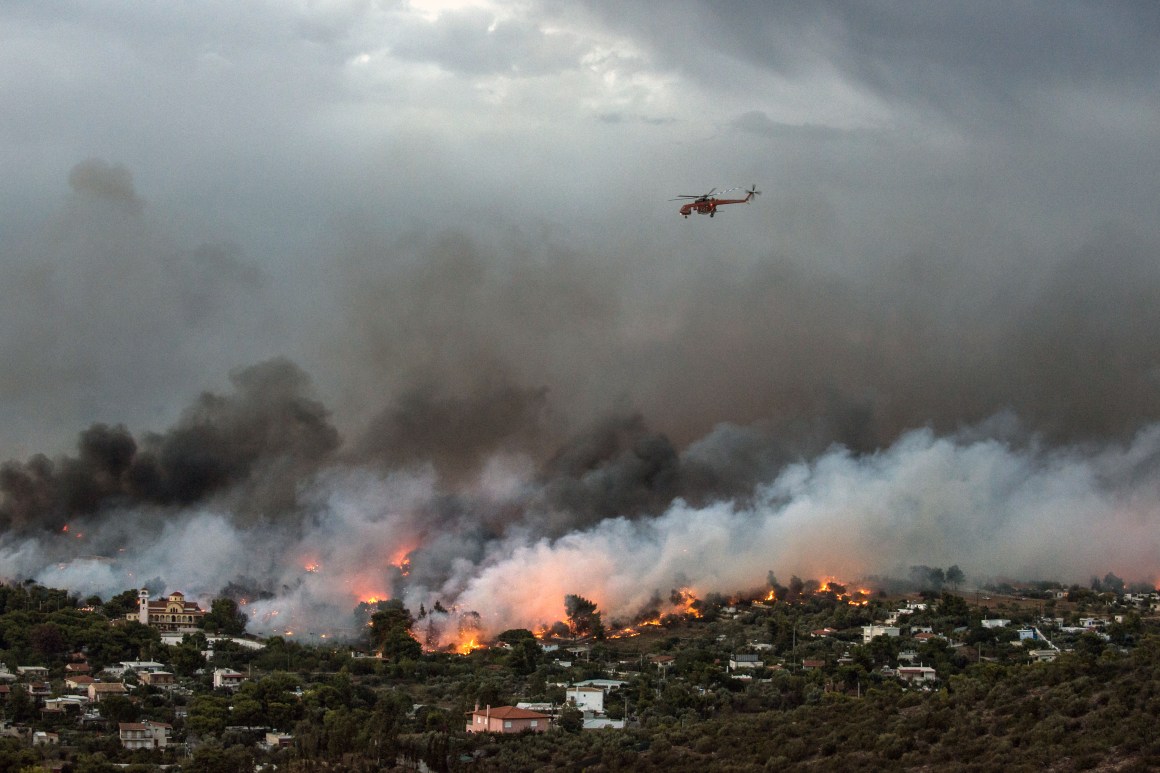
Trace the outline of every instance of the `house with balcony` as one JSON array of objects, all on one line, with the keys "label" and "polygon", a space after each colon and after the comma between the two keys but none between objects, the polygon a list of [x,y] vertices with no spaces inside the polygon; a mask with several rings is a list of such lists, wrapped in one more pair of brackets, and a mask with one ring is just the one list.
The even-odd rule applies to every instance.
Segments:
[{"label": "house with balcony", "polygon": [[163,723],[146,720],[139,723],[118,723],[119,737],[122,747],[128,750],[151,749],[162,749],[167,746],[168,734],[171,729],[170,725]]},{"label": "house with balcony", "polygon": [[213,676],[213,685],[215,689],[223,688],[228,689],[237,689],[246,678],[244,674],[228,668],[214,669]]}]

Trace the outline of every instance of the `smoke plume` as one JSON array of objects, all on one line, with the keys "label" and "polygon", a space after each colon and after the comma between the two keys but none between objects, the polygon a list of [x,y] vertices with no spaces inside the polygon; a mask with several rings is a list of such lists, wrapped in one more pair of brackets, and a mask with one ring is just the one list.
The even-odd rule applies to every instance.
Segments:
[{"label": "smoke plume", "polygon": [[[1059,257],[1023,261],[976,255],[951,243],[857,271],[834,272],[779,254],[749,265],[692,264],[665,281],[652,256],[611,262],[517,233],[502,247],[458,234],[402,237],[392,244],[344,233],[333,252],[340,302],[336,328],[322,326],[309,368],[282,356],[232,370],[227,391],[204,391],[163,431],[135,432],[113,421],[83,429],[72,452],[10,460],[0,467],[0,574],[108,596],[132,587],[182,591],[205,602],[222,592],[245,601],[253,631],[313,634],[351,630],[355,606],[371,599],[400,598],[410,607],[478,614],[482,634],[561,621],[567,594],[592,599],[608,619],[632,617],[683,587],[698,595],[751,590],[768,576],[906,574],[906,566],[959,564],[975,579],[996,575],[1081,582],[1110,571],[1132,580],[1156,581],[1160,551],[1160,338],[1160,278],[1152,245],[1111,228]],[[91,222],[135,234],[127,265],[156,269],[146,211],[125,169],[95,162],[77,166],[70,180],[86,219],[67,240],[86,244]],[[156,282],[201,334],[200,298],[221,298],[220,273],[260,285],[229,248],[201,246],[175,282],[166,268]],[[118,384],[129,379],[138,352],[119,352],[109,367]],[[118,330],[128,323],[117,301],[103,298]]]}]

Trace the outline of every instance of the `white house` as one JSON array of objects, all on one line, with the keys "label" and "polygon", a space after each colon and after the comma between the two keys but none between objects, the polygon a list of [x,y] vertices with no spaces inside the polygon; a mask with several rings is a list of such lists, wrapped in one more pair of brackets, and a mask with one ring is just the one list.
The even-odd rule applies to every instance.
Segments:
[{"label": "white house", "polygon": [[153,661],[123,661],[119,663],[121,675],[131,671],[138,673],[161,671],[165,669],[165,665],[161,663]]},{"label": "white house", "polygon": [[574,686],[566,689],[565,696],[567,701],[574,703],[582,711],[600,714],[604,713],[604,690],[598,687],[586,686]]},{"label": "white house", "polygon": [[[625,686],[629,683],[623,680],[594,678],[575,683],[577,686],[596,687],[603,689],[606,693],[613,689],[618,689]],[[635,658],[630,662],[634,663],[637,662]]]},{"label": "white house", "polygon": [[878,636],[886,636],[896,638],[900,636],[900,629],[896,626],[890,626],[874,624],[862,627],[862,632],[863,644],[869,644],[872,640]]},{"label": "white house", "polygon": [[755,669],[763,666],[760,657],[757,653],[737,653],[730,657],[729,665],[730,671],[736,671],[740,669]]},{"label": "white house", "polygon": [[1011,620],[1007,619],[983,619],[981,622],[982,627],[987,629],[1004,628],[1010,626]]},{"label": "white house", "polygon": [[900,666],[897,670],[898,677],[908,682],[915,683],[934,682],[937,678],[936,670],[932,667],[920,666]]},{"label": "white house", "polygon": [[221,688],[232,689],[236,689],[246,679],[245,674],[226,668],[215,669],[213,673],[213,685],[215,689]]}]

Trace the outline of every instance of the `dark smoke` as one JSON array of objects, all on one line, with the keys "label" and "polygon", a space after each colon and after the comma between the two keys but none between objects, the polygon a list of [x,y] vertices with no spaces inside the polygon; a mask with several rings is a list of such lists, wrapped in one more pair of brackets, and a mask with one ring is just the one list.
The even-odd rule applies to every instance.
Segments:
[{"label": "dark smoke", "polygon": [[143,203],[135,191],[131,172],[122,164],[112,164],[100,159],[90,159],[74,165],[69,174],[69,183],[74,192],[78,195],[112,203],[132,212],[139,212],[143,207]]},{"label": "dark smoke", "polygon": [[430,390],[416,390],[406,393],[373,420],[354,452],[354,457],[370,459],[389,469],[432,463],[443,477],[455,483],[477,474],[490,457],[499,453],[535,448],[540,442],[547,402],[547,389],[521,389],[509,386],[482,394],[462,398],[437,396]]},{"label": "dark smoke", "polygon": [[142,505],[182,508],[218,494],[231,493],[235,516],[240,520],[274,516],[294,505],[297,486],[339,447],[338,433],[329,423],[327,410],[309,395],[309,379],[298,367],[285,360],[273,360],[238,371],[230,377],[236,391],[229,396],[202,394],[174,428],[163,434],[149,434],[137,442],[124,426],[94,425],[79,436],[77,456],[51,460],[41,454],[24,463],[8,462],[0,470],[0,523],[7,529],[22,531],[40,529],[59,530],[75,517],[92,515],[109,508]]}]

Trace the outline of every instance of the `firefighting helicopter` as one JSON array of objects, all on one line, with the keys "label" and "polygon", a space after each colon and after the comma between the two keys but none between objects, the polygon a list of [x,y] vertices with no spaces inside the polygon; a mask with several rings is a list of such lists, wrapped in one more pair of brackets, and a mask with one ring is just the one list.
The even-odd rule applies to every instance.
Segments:
[{"label": "firefighting helicopter", "polygon": [[679,214],[687,219],[691,213],[707,214],[711,217],[715,216],[718,206],[728,204],[747,203],[761,193],[754,184],[746,193],[745,198],[727,199],[717,197],[742,188],[738,187],[731,188],[718,192],[713,188],[708,193],[700,195],[681,195],[669,201],[689,200],[680,207]]}]

